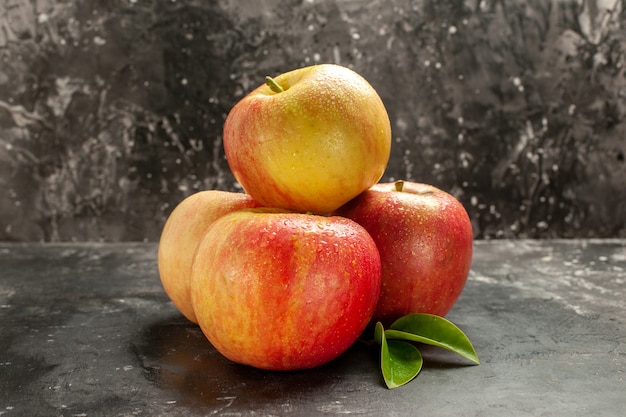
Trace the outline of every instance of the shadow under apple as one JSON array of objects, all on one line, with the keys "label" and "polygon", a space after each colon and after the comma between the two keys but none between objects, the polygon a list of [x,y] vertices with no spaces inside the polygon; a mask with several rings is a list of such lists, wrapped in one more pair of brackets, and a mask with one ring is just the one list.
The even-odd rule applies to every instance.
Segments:
[{"label": "shadow under apple", "polygon": [[298,371],[268,371],[234,363],[223,356],[209,343],[198,326],[177,314],[152,323],[140,333],[138,341],[130,347],[142,367],[145,378],[158,388],[167,392],[167,398],[185,407],[214,409],[224,407],[231,409],[262,409],[269,406],[289,404],[291,399],[296,399],[300,402],[331,395],[362,389],[383,388],[380,377],[377,347],[357,342],[341,356],[328,364],[311,369]]}]

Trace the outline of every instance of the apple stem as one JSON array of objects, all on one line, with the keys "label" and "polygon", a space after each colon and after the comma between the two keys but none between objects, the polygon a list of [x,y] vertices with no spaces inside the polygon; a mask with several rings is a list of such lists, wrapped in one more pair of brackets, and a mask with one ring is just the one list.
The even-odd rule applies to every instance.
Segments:
[{"label": "apple stem", "polygon": [[265,80],[266,84],[272,91],[276,93],[280,93],[284,91],[284,90],[272,77],[268,76],[266,76]]},{"label": "apple stem", "polygon": [[403,180],[399,180],[395,182],[395,190],[399,192],[403,191],[404,182]]}]

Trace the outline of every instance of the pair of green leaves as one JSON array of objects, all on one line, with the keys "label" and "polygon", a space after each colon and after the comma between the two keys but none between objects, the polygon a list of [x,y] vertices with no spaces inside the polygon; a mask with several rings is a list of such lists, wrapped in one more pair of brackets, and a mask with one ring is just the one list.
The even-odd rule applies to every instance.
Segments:
[{"label": "pair of green leaves", "polygon": [[385,383],[389,389],[395,388],[404,385],[416,377],[422,368],[423,360],[420,352],[413,343],[417,342],[437,346],[454,352],[476,364],[480,363],[477,355],[468,337],[453,323],[442,317],[429,314],[410,314],[399,319],[392,324],[389,329],[384,329],[382,323],[378,322],[375,327],[374,334],[374,339],[381,347],[381,369]]}]

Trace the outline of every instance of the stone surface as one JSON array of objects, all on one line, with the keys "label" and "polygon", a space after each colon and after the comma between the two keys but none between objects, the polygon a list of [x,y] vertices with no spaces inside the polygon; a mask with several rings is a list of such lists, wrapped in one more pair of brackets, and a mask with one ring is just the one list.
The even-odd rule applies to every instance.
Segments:
[{"label": "stone surface", "polygon": [[626,49],[623,2],[614,0],[415,1],[399,0],[358,0],[181,0],[175,1],[7,0],[0,3],[0,144],[0,240],[29,241],[98,241],[157,240],[163,223],[174,206],[190,193],[208,188],[239,190],[224,159],[221,137],[224,118],[235,102],[269,76],[305,65],[328,62],[349,66],[365,76],[381,94],[391,116],[394,140],[391,162],[383,180],[402,179],[431,183],[457,196],[469,211],[477,238],[626,237],[626,122],[624,62]]},{"label": "stone surface", "polygon": [[626,240],[503,240],[477,242],[472,270],[466,289],[448,317],[469,335],[482,362],[474,367],[453,355],[434,348],[422,348],[426,366],[415,380],[400,389],[386,390],[381,379],[376,348],[359,343],[329,365],[307,371],[282,373],[262,371],[230,363],[213,349],[197,327],[184,319],[168,300],[158,281],[155,244],[0,244],[0,416],[195,416],[218,415],[241,416],[320,416],[353,414],[368,416],[578,416],[619,417],[626,408]]}]

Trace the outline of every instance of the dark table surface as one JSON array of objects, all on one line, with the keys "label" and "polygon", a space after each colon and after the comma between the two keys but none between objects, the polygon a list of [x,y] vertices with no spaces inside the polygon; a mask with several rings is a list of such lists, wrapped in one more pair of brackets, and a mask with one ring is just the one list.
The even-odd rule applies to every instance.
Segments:
[{"label": "dark table surface", "polygon": [[283,416],[335,415],[400,416],[626,416],[626,240],[574,240],[520,241],[477,241],[471,274],[463,293],[448,317],[470,336],[482,362],[474,367],[449,352],[424,347],[425,366],[419,376],[406,386],[392,390],[385,389],[377,363],[379,354],[374,347],[358,343],[331,364],[311,370],[295,372],[266,372],[230,363],[213,349],[197,327],[184,319],[168,300],[161,287],[156,266],[156,244],[0,244],[0,416]]}]

